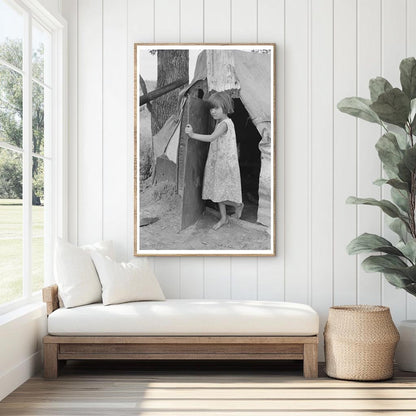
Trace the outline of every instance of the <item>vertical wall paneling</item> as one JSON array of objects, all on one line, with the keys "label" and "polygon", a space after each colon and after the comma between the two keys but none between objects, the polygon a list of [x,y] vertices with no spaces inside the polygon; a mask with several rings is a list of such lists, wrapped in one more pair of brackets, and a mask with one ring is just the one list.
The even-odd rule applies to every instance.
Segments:
[{"label": "vertical wall paneling", "polygon": [[[369,0],[364,2],[358,1],[357,40],[357,79],[358,97],[370,98],[370,93],[368,88],[369,80],[381,74],[381,0]],[[377,179],[381,176],[381,164],[375,148],[376,142],[383,133],[379,125],[359,120],[357,132],[357,184],[357,192],[359,197],[371,197],[377,199],[381,199],[381,188],[372,183]],[[361,263],[368,255],[358,255],[357,302],[361,304],[381,304],[381,277],[379,273],[367,273],[361,268]],[[358,206],[357,234],[370,233],[381,235],[381,211],[378,207]]]},{"label": "vertical wall paneling", "polygon": [[102,163],[102,120],[102,16],[102,1],[90,0],[78,1],[78,115],[78,244],[90,243],[102,239],[102,215],[103,205],[102,192],[103,186]]},{"label": "vertical wall paneling", "polygon": [[406,19],[407,39],[406,43],[407,47],[406,56],[416,56],[416,27],[413,23],[413,19],[415,15],[416,11],[416,2],[413,0],[407,0],[406,5]]},{"label": "vertical wall paneling", "polygon": [[416,14],[416,2],[413,0],[407,0],[406,5],[406,24],[407,36],[406,47],[407,45],[406,56],[409,57],[416,57],[416,26],[414,23],[414,17]]},{"label": "vertical wall paneling", "polygon": [[200,257],[191,257],[187,258],[181,258],[180,267],[180,298],[191,298],[195,299],[204,298],[204,259]]},{"label": "vertical wall paneling", "polygon": [[253,257],[235,257],[231,259],[231,299],[257,299],[258,296],[257,291],[257,277],[258,273],[257,268],[257,258]]},{"label": "vertical wall paneling", "polygon": [[[309,279],[309,201],[308,152],[309,146],[308,139],[309,96],[308,73],[309,69],[308,32],[308,0],[286,1],[285,44],[285,91],[291,91],[290,95],[285,93],[285,136],[291,140],[285,140],[285,282],[285,301],[307,302],[309,293],[308,287]],[[296,183],[292,182],[291,178],[296,178]]]},{"label": "vertical wall paneling", "polygon": [[[311,179],[311,284],[311,304],[320,315],[326,318],[329,306],[332,306],[332,284],[333,262],[332,256],[333,216],[332,206],[333,194],[332,172],[333,168],[333,64],[333,0],[315,0],[310,10],[311,70],[311,143],[310,147],[311,157],[310,173]],[[326,319],[321,319],[321,334],[323,329]]]},{"label": "vertical wall paneling", "polygon": [[212,43],[231,42],[231,0],[204,0],[204,38],[206,43]]},{"label": "vertical wall paneling", "polygon": [[[179,43],[180,39],[180,0],[154,0],[155,10],[155,43]],[[154,258],[155,272],[164,290],[168,288],[167,297],[180,298],[181,288],[180,276],[181,274],[181,259],[177,257],[166,258]]]},{"label": "vertical wall paneling", "polygon": [[[257,43],[257,0],[231,0],[231,40],[235,43]],[[257,299],[257,267],[258,259],[255,257],[244,258],[238,257],[231,257],[231,296],[235,299]]]},{"label": "vertical wall paneling", "polygon": [[[407,0],[407,17],[406,25],[407,31],[407,46],[406,57],[416,57],[416,26],[414,23],[414,16],[416,16],[416,2],[413,0]],[[406,319],[416,319],[416,297],[409,294],[407,294],[407,312]]]},{"label": "vertical wall paneling", "polygon": [[180,0],[154,0],[155,14],[155,43],[179,43],[180,31]]},{"label": "vertical wall paneling", "polygon": [[180,298],[181,291],[180,282],[180,274],[181,270],[180,263],[178,258],[166,257],[159,258],[154,258],[154,271],[157,278],[164,293],[167,298]]},{"label": "vertical wall paneling", "polygon": [[[382,0],[382,75],[394,86],[400,87],[400,76],[399,67],[400,61],[406,56],[406,0]],[[398,290],[383,279],[383,284],[382,303],[391,308],[391,312],[394,320],[399,321],[406,318],[406,294],[403,290]],[[387,239],[392,239],[396,236],[385,225],[384,234]],[[390,199],[390,191],[386,189],[383,192],[383,198]]]},{"label": "vertical wall paneling", "polygon": [[231,42],[236,43],[256,43],[258,34],[257,4],[257,0],[231,0]]},{"label": "vertical wall paneling", "polygon": [[[231,41],[231,0],[204,0],[204,42],[209,43],[226,43]],[[208,257],[205,260],[205,296],[208,298],[231,298],[231,259],[227,257],[216,258]]]},{"label": "vertical wall paneling", "polygon": [[399,62],[403,57],[416,55],[416,30],[411,17],[416,14],[416,2],[409,0],[126,0],[118,3],[107,0],[62,1],[62,12],[69,23],[69,167],[69,239],[82,244],[103,238],[114,239],[118,257],[131,258],[133,251],[133,97],[134,43],[169,42],[272,42],[277,44],[276,111],[277,169],[277,257],[269,258],[155,258],[151,263],[167,297],[275,299],[311,303],[318,311],[323,323],[330,304],[361,303],[383,303],[390,306],[395,320],[416,317],[416,300],[389,285],[378,276],[362,272],[358,263],[362,258],[347,255],[346,246],[356,235],[365,232],[390,234],[376,208],[347,205],[344,200],[350,195],[380,197],[380,190],[371,183],[381,172],[374,145],[380,133],[379,127],[355,119],[338,111],[335,106],[344,97],[357,95],[368,97],[367,83],[370,78],[380,74],[399,86]]},{"label": "vertical wall paneling", "polygon": [[[204,0],[180,0],[180,36],[181,42],[188,43],[203,43],[204,39]],[[190,74],[190,78],[192,79],[193,74]]]},{"label": "vertical wall paneling", "polygon": [[231,287],[230,280],[231,270],[230,258],[226,257],[207,257],[205,260],[205,278],[204,282],[205,286],[204,288],[205,298],[214,299],[231,299]]},{"label": "vertical wall paneling", "polygon": [[[346,252],[346,246],[356,235],[356,207],[345,203],[348,196],[356,194],[357,179],[356,170],[356,143],[357,123],[354,118],[339,111],[334,108],[334,176],[333,180],[334,196],[333,202],[334,210],[334,242],[333,246],[334,266],[334,289],[333,296],[334,304],[355,304],[357,300],[356,269],[357,259],[353,256],[349,256]],[[356,1],[334,0],[334,107],[343,98],[357,95],[356,82],[356,17]]]},{"label": "vertical wall paneling", "polygon": [[382,68],[383,76],[389,80],[394,87],[401,87],[399,67],[400,62],[406,55],[406,46],[407,40],[406,25],[407,21],[406,16],[406,0],[381,0],[382,14]]},{"label": "vertical wall paneling", "polygon": [[134,43],[150,43],[154,41],[154,5],[153,0],[128,0],[127,8],[128,30],[128,35],[127,50],[128,56],[127,79],[127,108],[126,112],[127,138],[127,158],[130,162],[126,167],[128,181],[127,182],[127,228],[126,232],[127,258],[132,257],[134,250],[134,169],[133,165],[134,149]]},{"label": "vertical wall paneling", "polygon": [[[180,0],[180,41],[185,43],[188,42],[190,43],[203,42],[203,12],[203,0]],[[180,261],[181,265],[180,286],[181,290],[180,294],[181,298],[204,298],[204,257],[183,257]],[[189,74],[190,81],[192,80],[194,73]]]},{"label": "vertical wall paneling", "polygon": [[68,98],[68,199],[68,240],[74,244],[77,244],[78,236],[77,237],[78,211],[78,191],[77,187],[78,179],[78,152],[77,148],[78,138],[78,106],[77,104],[78,94],[78,8],[77,3],[72,0],[63,0],[62,5],[62,14],[66,19],[68,23],[68,91],[70,92]]},{"label": "vertical wall paneling", "polygon": [[285,232],[284,225],[284,145],[285,141],[284,128],[284,121],[285,107],[284,100],[285,88],[284,79],[285,23],[285,4],[284,0],[259,0],[257,17],[258,21],[257,25],[258,29],[258,42],[263,43],[276,43],[276,54],[275,63],[276,67],[275,80],[276,107],[275,126],[275,144],[276,148],[275,159],[275,167],[276,175],[275,179],[276,197],[276,243],[277,257],[258,257],[258,299],[265,299],[284,300],[284,236]]},{"label": "vertical wall paneling", "polygon": [[120,45],[127,45],[127,0],[123,0],[116,3],[110,0],[103,0],[103,239],[113,239],[116,254],[119,259],[127,253],[127,242],[125,238],[127,227],[127,218],[125,214],[127,210],[127,192],[132,190],[127,188],[128,184],[126,167],[129,159],[127,153],[127,140],[122,139],[127,137],[126,112],[127,94],[125,77],[120,74],[127,74],[127,47],[120,47]]}]

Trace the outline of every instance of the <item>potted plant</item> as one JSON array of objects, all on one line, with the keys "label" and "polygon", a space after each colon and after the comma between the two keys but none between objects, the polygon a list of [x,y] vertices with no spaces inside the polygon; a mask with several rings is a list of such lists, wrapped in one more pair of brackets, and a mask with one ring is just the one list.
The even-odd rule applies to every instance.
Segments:
[{"label": "potted plant", "polygon": [[[363,233],[348,244],[347,248],[348,254],[373,253],[362,262],[363,269],[368,272],[381,272],[389,283],[416,296],[416,223],[415,216],[416,194],[416,58],[403,59],[400,64],[400,75],[401,89],[393,87],[386,79],[379,77],[369,80],[370,98],[350,97],[341,100],[337,106],[340,111],[373,123],[379,124],[383,130],[383,134],[379,139],[375,146],[383,167],[385,178],[378,179],[373,183],[378,186],[388,185],[391,190],[391,200],[353,197],[347,198],[347,203],[377,206],[390,218],[389,227],[398,237],[398,242],[394,244],[383,237],[375,234]],[[400,326],[401,341],[396,355],[401,369],[416,371],[416,321],[403,321]]]}]

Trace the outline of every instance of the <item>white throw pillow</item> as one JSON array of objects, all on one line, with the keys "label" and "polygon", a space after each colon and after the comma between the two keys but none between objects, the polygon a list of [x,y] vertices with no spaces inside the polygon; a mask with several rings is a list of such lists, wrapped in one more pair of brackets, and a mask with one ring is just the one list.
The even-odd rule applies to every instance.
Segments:
[{"label": "white throw pillow", "polygon": [[104,255],[104,256],[108,256],[112,259],[115,259],[113,244],[114,243],[111,240],[107,241],[100,241],[96,243],[82,246],[80,248],[86,251],[91,254],[93,252],[98,252]]},{"label": "white throw pillow", "polygon": [[106,305],[137,301],[152,300],[165,300],[165,297],[161,289],[156,277],[147,262],[143,262],[139,265],[128,263],[119,263],[108,257],[96,252],[90,254],[96,267],[102,287],[102,294],[103,304]]},{"label": "white throw pillow", "polygon": [[55,256],[55,276],[59,294],[62,299],[64,306],[68,308],[94,303],[101,302],[101,294],[102,288],[93,262],[90,253],[95,252],[101,252],[107,255],[112,255],[112,242],[102,242],[80,248],[73,245],[59,238],[56,243]]}]

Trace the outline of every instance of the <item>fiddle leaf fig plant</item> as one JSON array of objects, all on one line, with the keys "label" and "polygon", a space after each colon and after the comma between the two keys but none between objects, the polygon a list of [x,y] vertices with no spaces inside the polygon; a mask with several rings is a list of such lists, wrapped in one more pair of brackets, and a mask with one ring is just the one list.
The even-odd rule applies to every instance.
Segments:
[{"label": "fiddle leaf fig plant", "polygon": [[393,87],[386,79],[379,77],[369,80],[370,98],[350,97],[341,100],[337,106],[340,111],[361,119],[378,124],[382,127],[383,133],[375,146],[383,167],[385,178],[378,179],[373,183],[378,186],[390,186],[391,200],[367,198],[349,197],[346,202],[352,204],[370,205],[378,207],[390,218],[389,227],[398,237],[399,242],[394,244],[379,235],[364,233],[350,242],[347,248],[348,254],[373,253],[362,262],[363,269],[368,272],[381,272],[389,283],[416,296],[416,223],[415,219],[416,187],[416,147],[415,143],[416,129],[416,59],[412,57],[403,60],[400,64],[400,77],[401,89]]}]

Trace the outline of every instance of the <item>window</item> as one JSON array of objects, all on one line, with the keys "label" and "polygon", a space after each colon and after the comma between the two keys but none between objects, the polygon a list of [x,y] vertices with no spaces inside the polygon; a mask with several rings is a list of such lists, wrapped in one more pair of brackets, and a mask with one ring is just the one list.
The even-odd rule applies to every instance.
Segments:
[{"label": "window", "polygon": [[34,299],[46,282],[52,282],[52,244],[55,238],[63,229],[62,199],[65,188],[59,178],[64,177],[62,151],[64,134],[63,79],[63,41],[65,33],[65,23],[45,12],[38,4],[29,0],[0,0],[0,313]]}]

